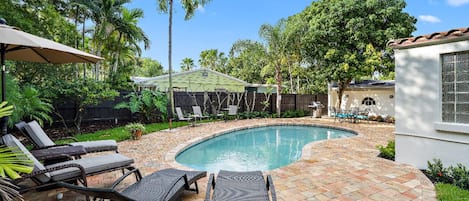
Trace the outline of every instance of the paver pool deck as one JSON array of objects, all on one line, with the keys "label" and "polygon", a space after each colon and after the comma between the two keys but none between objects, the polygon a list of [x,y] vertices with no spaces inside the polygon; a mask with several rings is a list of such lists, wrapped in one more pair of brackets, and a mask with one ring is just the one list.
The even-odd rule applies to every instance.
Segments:
[{"label": "paver pool deck", "polygon": [[[228,131],[248,127],[273,124],[311,124],[337,127],[355,131],[359,134],[354,137],[315,142],[306,145],[303,149],[302,157],[296,162],[284,167],[264,172],[272,175],[279,201],[321,200],[373,200],[377,201],[400,200],[423,200],[427,201],[436,200],[435,190],[433,185],[420,170],[412,166],[395,162],[377,157],[379,153],[375,145],[385,145],[388,140],[394,139],[394,124],[367,122],[355,123],[337,122],[329,118],[320,119],[308,117],[289,119],[259,119],[224,121],[203,124],[193,127],[183,127],[167,131],[161,131],[145,135],[139,140],[131,140],[120,142],[119,147],[120,153],[135,159],[135,167],[139,168],[145,176],[157,170],[170,167],[189,169],[175,162],[174,157],[181,149],[199,140]],[[42,192],[31,191],[24,195],[26,200],[56,200],[57,193],[63,193],[63,200],[69,200],[73,201],[84,200],[84,196],[62,189],[56,189]],[[118,171],[88,178],[89,186],[98,187],[108,186],[122,174]],[[199,180],[200,193],[196,194],[189,192],[185,193],[182,200],[189,201],[199,201],[204,200],[208,177]],[[130,183],[134,182],[133,177],[125,182]]]}]

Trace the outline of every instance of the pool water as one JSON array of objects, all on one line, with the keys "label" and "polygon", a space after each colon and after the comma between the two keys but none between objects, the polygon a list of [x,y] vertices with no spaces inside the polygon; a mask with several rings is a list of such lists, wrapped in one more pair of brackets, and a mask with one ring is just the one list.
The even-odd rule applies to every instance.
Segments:
[{"label": "pool water", "polygon": [[330,139],[355,136],[355,134],[347,131],[328,128],[309,126],[267,126],[240,130],[221,135],[197,144],[186,149],[176,156],[176,161],[184,165],[197,170],[204,170],[210,172],[218,172],[220,169],[234,171],[270,170],[282,167],[296,161],[301,157],[301,153],[303,146],[311,142]]}]

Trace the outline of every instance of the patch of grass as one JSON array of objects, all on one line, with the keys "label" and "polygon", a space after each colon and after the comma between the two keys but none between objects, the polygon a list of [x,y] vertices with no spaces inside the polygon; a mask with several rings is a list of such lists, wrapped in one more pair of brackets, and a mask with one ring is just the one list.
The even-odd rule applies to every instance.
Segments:
[{"label": "patch of grass", "polygon": [[[130,139],[131,135],[124,126],[103,130],[91,133],[87,133],[73,136],[79,141],[87,141],[102,140],[106,140],[113,139],[111,140],[121,141]],[[165,122],[166,123],[161,123],[145,124],[145,134],[155,132],[169,128],[169,123]],[[190,124],[187,122],[172,122],[172,128],[175,128],[185,126]],[[68,143],[73,141],[70,140],[60,140],[55,142],[58,144],[63,144]],[[199,122],[209,122],[212,120],[205,120]]]},{"label": "patch of grass", "polygon": [[467,190],[462,189],[454,185],[441,183],[437,183],[435,186],[436,191],[437,195],[437,199],[440,201],[469,201],[469,191]]}]

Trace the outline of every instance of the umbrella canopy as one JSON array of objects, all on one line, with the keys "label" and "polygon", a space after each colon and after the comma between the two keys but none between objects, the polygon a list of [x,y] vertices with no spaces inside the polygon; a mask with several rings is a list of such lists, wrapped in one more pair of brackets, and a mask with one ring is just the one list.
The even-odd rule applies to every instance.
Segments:
[{"label": "umbrella canopy", "polygon": [[95,63],[104,58],[93,55],[59,43],[43,38],[24,32],[10,26],[0,24],[0,44],[2,44],[1,51],[5,51],[5,57],[2,59],[10,60],[57,64],[72,63]]},{"label": "umbrella canopy", "polygon": [[[23,61],[45,63],[59,64],[70,63],[95,63],[104,58],[93,55],[59,43],[43,38],[24,32],[16,28],[6,25],[4,20],[0,18],[0,50],[1,72],[1,83],[2,101],[5,101],[5,60]],[[1,119],[0,124],[1,134],[7,134],[7,116]]]}]

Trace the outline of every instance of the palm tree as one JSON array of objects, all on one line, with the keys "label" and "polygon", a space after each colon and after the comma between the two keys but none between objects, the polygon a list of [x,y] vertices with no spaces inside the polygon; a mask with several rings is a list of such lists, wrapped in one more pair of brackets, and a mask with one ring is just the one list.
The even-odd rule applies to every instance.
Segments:
[{"label": "palm tree", "polygon": [[[168,37],[168,60],[169,82],[169,90],[170,102],[171,112],[167,112],[172,116],[174,112],[174,101],[172,85],[172,24],[173,6],[174,0],[157,0],[158,6],[158,11],[169,14]],[[200,6],[201,7],[205,6],[205,5],[212,0],[181,0],[182,7],[185,11],[185,20],[188,20],[192,18],[194,14],[196,9]]]},{"label": "palm tree", "polygon": [[112,43],[117,46],[114,55],[114,64],[110,74],[117,73],[118,64],[121,59],[120,56],[122,46],[131,46],[131,49],[135,49],[140,56],[141,50],[138,44],[140,42],[144,42],[144,49],[149,49],[150,41],[141,28],[137,26],[138,20],[139,18],[143,18],[143,10],[139,9],[135,9],[129,10],[123,7],[121,15],[114,21],[116,22],[114,31],[118,33],[117,42]]},{"label": "palm tree", "polygon": [[[90,15],[90,19],[94,22],[95,27],[92,38],[92,43],[93,43],[96,55],[101,56],[104,48],[105,42],[111,38],[110,36],[115,29],[115,25],[119,24],[120,15],[124,7],[123,5],[130,2],[130,0],[104,0],[98,1],[76,0],[81,4],[87,7],[89,11]],[[96,63],[94,75],[96,80],[99,80],[101,68],[100,63]]]},{"label": "palm tree", "polygon": [[187,58],[187,57],[183,59],[180,65],[181,65],[181,70],[184,71],[188,71],[192,70],[195,66],[194,61],[192,58]]},{"label": "palm tree", "polygon": [[275,69],[275,78],[277,86],[277,94],[276,107],[277,113],[280,117],[281,109],[281,95],[282,87],[281,89],[282,81],[282,76],[281,72],[282,70],[282,66],[285,65],[287,60],[288,60],[287,56],[288,38],[286,33],[285,35],[286,20],[282,19],[274,26],[267,24],[262,25],[259,31],[259,35],[266,41],[267,48],[267,52],[270,63]]}]

